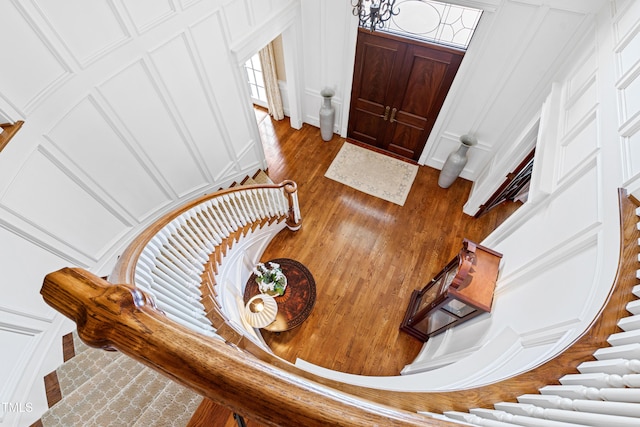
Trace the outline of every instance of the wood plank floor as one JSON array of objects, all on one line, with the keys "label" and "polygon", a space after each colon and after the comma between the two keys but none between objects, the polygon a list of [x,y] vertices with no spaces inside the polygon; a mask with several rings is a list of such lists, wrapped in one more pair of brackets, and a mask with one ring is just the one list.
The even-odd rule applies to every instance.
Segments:
[{"label": "wood plank floor", "polygon": [[317,289],[317,301],[309,318],[296,329],[278,334],[263,332],[264,339],[276,354],[291,362],[298,358],[323,367],[353,374],[383,376],[398,375],[401,369],[415,358],[422,346],[420,342],[398,330],[413,290],[422,288],[460,249],[464,237],[479,242],[519,207],[519,203],[508,203],[493,210],[478,220],[463,214],[462,208],[469,195],[471,182],[459,178],[449,189],[442,189],[437,184],[439,170],[421,165],[404,207],[368,195],[324,177],[325,172],[345,140],[335,135],[331,141],[323,142],[319,129],[305,124],[301,130],[292,129],[288,119],[273,121],[259,109],[256,113],[268,163],[268,173],[275,182],[291,179],[297,182],[303,222],[302,228],[297,232],[283,231],[271,242],[264,254],[262,261],[283,257],[296,259],[307,266],[315,278]]},{"label": "wood plank floor", "polygon": [[449,189],[442,189],[437,184],[439,170],[421,165],[405,205],[401,206],[367,195],[323,176],[345,140],[336,135],[329,143],[322,140],[318,128],[306,125],[299,131],[291,129],[287,119],[277,122],[266,116],[259,122],[271,177],[275,182],[291,178],[298,183],[303,225],[298,232],[282,231],[272,242],[263,256],[263,261],[280,257],[293,258],[305,264],[313,274],[317,285],[317,302],[309,319],[296,329],[279,334],[263,333],[264,338],[276,354],[292,362],[299,358],[327,368],[360,375],[398,375],[401,369],[415,358],[423,344],[398,330],[412,291],[421,288],[459,251],[464,237],[479,242],[520,205],[515,203],[503,206],[477,220],[461,212],[471,187],[471,182],[459,179]]}]

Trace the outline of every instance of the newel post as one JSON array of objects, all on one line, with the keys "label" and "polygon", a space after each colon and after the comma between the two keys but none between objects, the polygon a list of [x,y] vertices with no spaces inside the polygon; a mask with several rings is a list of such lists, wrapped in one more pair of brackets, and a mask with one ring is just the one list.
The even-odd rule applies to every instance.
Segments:
[{"label": "newel post", "polygon": [[284,190],[287,196],[288,202],[288,217],[286,223],[288,228],[293,231],[297,231],[301,227],[302,219],[300,213],[297,190],[297,184],[293,181],[288,180],[283,182],[284,186]]}]

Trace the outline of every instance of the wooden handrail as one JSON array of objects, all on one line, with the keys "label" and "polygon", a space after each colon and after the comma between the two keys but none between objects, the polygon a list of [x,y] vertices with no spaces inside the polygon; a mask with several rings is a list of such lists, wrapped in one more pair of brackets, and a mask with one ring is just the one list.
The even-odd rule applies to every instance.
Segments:
[{"label": "wooden handrail", "polygon": [[597,349],[608,346],[606,338],[620,330],[616,324],[626,313],[626,304],[633,299],[632,289],[637,283],[636,272],[640,266],[638,259],[638,237],[636,206],[621,189],[619,195],[621,230],[620,257],[615,283],[599,315],[581,337],[555,358],[527,372],[484,387],[447,392],[395,392],[350,385],[311,374],[242,340],[236,344],[256,355],[259,360],[233,346],[200,335],[174,323],[155,310],[143,292],[126,285],[112,285],[80,269],[64,269],[47,276],[41,292],[47,303],[76,322],[81,339],[96,347],[113,347],[167,375],[214,401],[260,422],[282,425],[428,425],[446,426],[452,423],[419,416],[415,411],[441,412],[450,410],[467,411],[472,408],[489,407],[498,402],[515,400],[520,395],[534,393],[546,385],[558,384],[558,379],[567,374],[578,372],[576,368],[580,363],[593,359],[592,355]]},{"label": "wooden handrail", "polygon": [[[565,375],[578,372],[577,367],[580,363],[594,359],[592,354],[600,348],[609,346],[607,339],[611,334],[622,331],[617,325],[619,319],[628,315],[626,308],[627,303],[635,299],[632,290],[637,283],[636,272],[640,267],[638,257],[640,232],[637,227],[638,219],[636,212],[637,205],[632,202],[624,189],[619,189],[620,229],[620,256],[615,280],[608,297],[598,315],[584,333],[571,345],[552,359],[526,372],[489,385],[470,389],[447,392],[424,392],[402,393],[379,390],[369,390],[347,384],[330,383],[339,390],[410,411],[419,410],[441,413],[446,410],[465,411],[474,408],[487,408],[498,402],[509,401],[514,402],[518,396],[525,394],[537,394],[539,389],[547,385],[559,384],[559,378]],[[327,383],[321,378],[317,378],[318,382]]]},{"label": "wooden handrail", "polygon": [[407,412],[352,396],[307,380],[256,358],[222,342],[196,333],[171,321],[153,307],[145,293],[128,285],[114,285],[82,269],[64,268],[45,277],[41,293],[48,304],[76,322],[79,336],[90,346],[105,348],[115,348],[206,397],[254,420],[268,425],[287,426],[454,426],[458,424],[435,420],[419,414]]},{"label": "wooden handrail", "polygon": [[[154,236],[167,224],[174,219],[190,209],[202,203],[212,199],[236,192],[257,189],[283,188],[290,202],[290,213],[294,209],[291,205],[294,200],[292,194],[298,189],[294,181],[286,180],[278,184],[258,184],[233,187],[202,196],[164,215],[158,219],[143,231],[132,241],[119,258],[109,278],[114,283],[134,283],[135,267],[139,257],[145,247]],[[297,224],[291,223],[296,229],[300,227],[300,219]],[[291,220],[287,217],[288,226]]]},{"label": "wooden handrail", "polygon": [[4,131],[0,133],[0,151],[2,151],[9,142],[15,135],[25,122],[23,121],[17,121],[14,123],[10,123],[0,124],[1,129]]}]

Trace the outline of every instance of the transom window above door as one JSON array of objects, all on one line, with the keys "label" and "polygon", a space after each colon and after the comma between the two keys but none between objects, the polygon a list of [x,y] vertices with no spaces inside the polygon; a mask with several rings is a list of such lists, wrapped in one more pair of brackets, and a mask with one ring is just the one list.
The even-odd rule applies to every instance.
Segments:
[{"label": "transom window above door", "polygon": [[[482,10],[429,0],[387,0],[386,3],[393,4],[391,13],[387,12],[386,17],[381,17],[384,22],[375,30],[395,34],[411,38],[463,49],[467,48],[482,14]],[[384,1],[359,0],[366,9],[370,4],[385,3]]]}]

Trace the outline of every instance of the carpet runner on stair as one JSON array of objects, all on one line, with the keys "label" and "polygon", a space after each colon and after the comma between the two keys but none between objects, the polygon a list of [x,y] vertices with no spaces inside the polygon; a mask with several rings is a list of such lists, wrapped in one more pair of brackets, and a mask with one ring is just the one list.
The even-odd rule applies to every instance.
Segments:
[{"label": "carpet runner on stair", "polygon": [[82,343],[74,333],[75,356],[60,367],[57,372],[63,399],[52,407],[41,419],[44,427],[101,426],[168,426],[185,427],[202,400],[202,397],[138,362],[118,352],[112,352],[91,348]]}]

